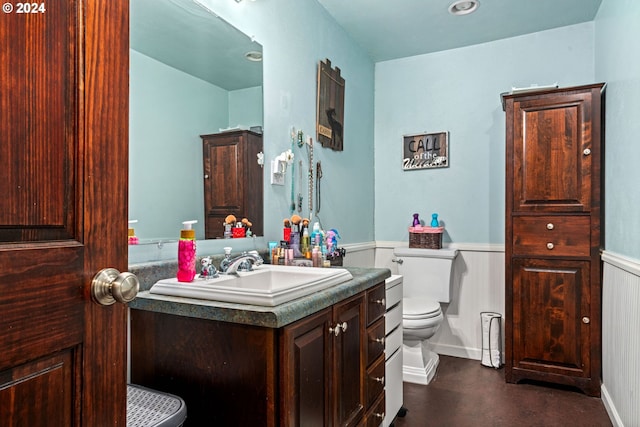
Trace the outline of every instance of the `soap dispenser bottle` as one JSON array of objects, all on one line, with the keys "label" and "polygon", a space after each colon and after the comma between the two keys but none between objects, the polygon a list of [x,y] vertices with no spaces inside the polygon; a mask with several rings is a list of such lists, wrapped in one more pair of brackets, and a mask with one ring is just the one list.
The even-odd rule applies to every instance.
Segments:
[{"label": "soap dispenser bottle", "polygon": [[192,282],[196,274],[196,251],[195,230],[192,229],[192,225],[196,223],[196,220],[182,222],[183,228],[180,234],[180,239],[178,243],[178,265],[177,280],[180,282]]},{"label": "soap dispenser bottle", "polygon": [[139,238],[135,235],[135,231],[132,225],[138,222],[137,220],[129,220],[128,223],[128,244],[131,245],[135,245],[139,244]]}]

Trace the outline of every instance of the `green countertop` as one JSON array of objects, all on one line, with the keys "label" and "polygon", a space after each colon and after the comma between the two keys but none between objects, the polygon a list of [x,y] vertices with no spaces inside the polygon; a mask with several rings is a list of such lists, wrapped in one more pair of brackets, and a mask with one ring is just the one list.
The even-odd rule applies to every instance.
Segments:
[{"label": "green countertop", "polygon": [[274,328],[279,328],[303,318],[370,288],[382,282],[391,275],[390,270],[385,268],[373,268],[345,267],[353,276],[352,280],[312,294],[272,307],[242,304],[151,294],[148,290],[150,286],[148,281],[142,280],[142,290],[134,300],[128,304],[131,309],[151,311],[183,316]]}]

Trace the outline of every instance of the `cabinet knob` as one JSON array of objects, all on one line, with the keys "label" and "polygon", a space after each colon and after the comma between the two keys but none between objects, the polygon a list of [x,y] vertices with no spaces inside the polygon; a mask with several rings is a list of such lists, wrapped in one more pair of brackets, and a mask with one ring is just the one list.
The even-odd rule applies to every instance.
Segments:
[{"label": "cabinet knob", "polygon": [[549,230],[553,230],[554,228],[554,224],[552,223],[548,223],[546,226],[547,229]]},{"label": "cabinet knob", "polygon": [[382,419],[386,418],[385,417],[385,413],[373,413],[372,415],[375,417]]},{"label": "cabinet knob", "polygon": [[590,322],[590,318],[586,316],[582,317],[582,322],[586,324],[589,324]]},{"label": "cabinet knob", "polygon": [[205,174],[204,177],[205,179],[209,179],[209,175],[207,174]]},{"label": "cabinet knob", "polygon": [[337,327],[341,327],[344,334],[344,332],[346,332],[348,325],[348,324],[346,321],[341,324],[341,326],[339,323]]},{"label": "cabinet knob", "polygon": [[546,244],[546,246],[548,250],[550,250],[554,249],[554,244],[550,242]]},{"label": "cabinet knob", "polygon": [[337,323],[339,324],[336,324],[335,328],[330,327],[329,329],[329,333],[332,334],[333,334],[337,337],[340,333],[341,329],[345,333],[348,327],[348,323],[346,322],[341,323],[343,324]]},{"label": "cabinet knob", "polygon": [[383,376],[381,377],[373,377],[372,379],[377,382],[381,383],[383,386],[385,383],[385,377]]},{"label": "cabinet knob", "polygon": [[583,150],[583,154],[586,156],[589,156],[591,154],[591,150],[588,148],[587,148]]},{"label": "cabinet knob", "polygon": [[372,341],[382,344],[383,346],[385,342],[385,337],[380,337],[382,338],[376,338]]},{"label": "cabinet knob", "polygon": [[374,300],[374,303],[381,305],[385,306],[386,302],[385,298],[381,298],[383,299]]}]

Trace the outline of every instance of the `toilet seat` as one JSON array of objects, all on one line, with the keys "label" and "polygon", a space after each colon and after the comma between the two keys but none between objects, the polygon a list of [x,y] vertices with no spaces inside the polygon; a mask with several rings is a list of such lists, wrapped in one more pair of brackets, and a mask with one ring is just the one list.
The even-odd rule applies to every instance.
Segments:
[{"label": "toilet seat", "polygon": [[428,319],[436,317],[442,314],[440,304],[436,301],[427,298],[419,297],[405,297],[403,300],[403,319],[413,320]]}]

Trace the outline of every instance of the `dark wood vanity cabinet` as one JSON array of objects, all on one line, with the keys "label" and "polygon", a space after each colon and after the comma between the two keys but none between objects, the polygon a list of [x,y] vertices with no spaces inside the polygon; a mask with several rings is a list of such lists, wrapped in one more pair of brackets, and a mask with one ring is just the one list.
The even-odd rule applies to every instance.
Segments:
[{"label": "dark wood vanity cabinet", "polygon": [[290,374],[281,377],[282,395],[282,426],[349,426],[364,425],[380,425],[384,417],[384,332],[385,291],[384,284],[380,284],[370,290],[284,328],[281,339],[282,369]]},{"label": "dark wood vanity cabinet", "polygon": [[530,379],[574,386],[593,396],[600,396],[601,368],[601,201],[604,83],[586,86],[504,95],[503,100],[506,116],[506,222],[505,245],[506,282],[505,339],[505,375],[508,382]]},{"label": "dark wood vanity cabinet", "polygon": [[245,325],[131,309],[131,382],[181,396],[186,402],[188,414],[186,425],[291,426],[341,426],[380,425],[384,416],[384,282],[318,312],[278,329]]},{"label": "dark wood vanity cabinet", "polygon": [[230,214],[236,216],[238,221],[246,217],[252,224],[251,230],[256,235],[263,235],[263,167],[259,165],[257,155],[263,151],[262,135],[249,131],[232,131],[215,134],[201,135],[203,142],[204,200],[205,214],[205,238],[222,238],[224,231],[223,224],[226,217]]}]

